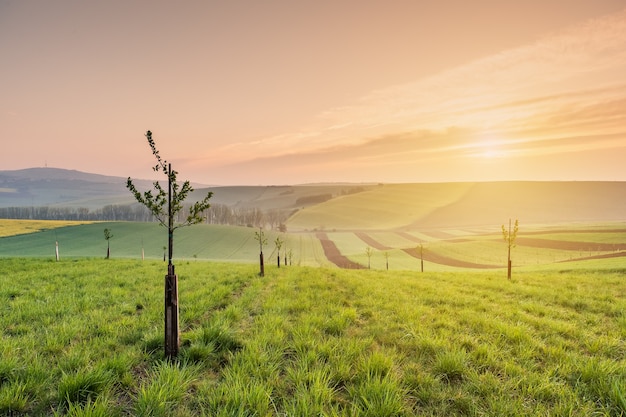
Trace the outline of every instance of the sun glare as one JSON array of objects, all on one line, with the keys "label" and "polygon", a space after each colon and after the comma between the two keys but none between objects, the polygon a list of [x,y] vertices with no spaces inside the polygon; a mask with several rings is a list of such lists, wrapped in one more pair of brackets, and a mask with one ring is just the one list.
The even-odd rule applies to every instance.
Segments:
[{"label": "sun glare", "polygon": [[474,151],[472,154],[473,157],[485,159],[497,159],[505,156],[505,152],[500,149],[498,141],[492,140],[487,141],[479,142],[473,145]]},{"label": "sun glare", "polygon": [[493,159],[502,157],[504,154],[503,152],[496,149],[490,148],[491,149],[486,149],[482,151],[479,155],[481,157],[487,159]]}]

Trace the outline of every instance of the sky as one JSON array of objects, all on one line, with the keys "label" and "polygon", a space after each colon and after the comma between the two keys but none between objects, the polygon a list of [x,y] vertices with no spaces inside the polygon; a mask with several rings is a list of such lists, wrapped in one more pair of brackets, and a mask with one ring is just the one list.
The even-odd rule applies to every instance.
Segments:
[{"label": "sky", "polygon": [[139,179],[155,178],[153,158],[144,135],[150,129],[160,153],[179,173],[179,178],[210,185],[273,185],[330,182],[422,182],[536,180],[626,180],[626,0],[379,0],[151,1],[143,0],[0,0],[0,171],[46,166]]}]

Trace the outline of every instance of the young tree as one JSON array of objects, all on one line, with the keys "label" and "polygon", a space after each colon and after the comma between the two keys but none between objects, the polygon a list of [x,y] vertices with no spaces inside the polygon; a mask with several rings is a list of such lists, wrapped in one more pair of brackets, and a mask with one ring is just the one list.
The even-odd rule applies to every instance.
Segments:
[{"label": "young tree", "polygon": [[104,230],[104,237],[107,242],[107,248],[106,259],[109,259],[110,257],[110,246],[109,242],[110,240],[113,236],[110,229],[106,228]]},{"label": "young tree", "polygon": [[389,253],[390,252],[386,251],[385,250],[384,255],[386,262],[386,270],[389,270]]},{"label": "young tree", "polygon": [[507,232],[504,225],[502,225],[502,232],[505,243],[507,243],[508,251],[507,276],[510,281],[511,277],[512,267],[511,258],[511,248],[516,246],[515,241],[518,233],[519,225],[517,218],[514,225],[513,231],[511,231],[511,219],[509,219],[509,227]]},{"label": "young tree", "polygon": [[367,258],[368,258],[368,269],[371,269],[371,257],[373,253],[373,249],[369,246],[367,246],[365,250]]},{"label": "young tree", "polygon": [[147,131],[145,135],[152,152],[157,162],[153,168],[154,172],[162,172],[167,178],[168,182],[167,193],[157,180],[153,183],[155,195],[151,189],[142,193],[137,190],[130,177],[128,177],[126,186],[138,202],[145,206],[162,226],[168,227],[168,272],[165,278],[165,356],[170,359],[176,357],[179,349],[178,290],[178,281],[172,261],[173,255],[173,239],[174,231],[178,228],[200,223],[203,219],[202,213],[210,207],[209,200],[212,196],[212,192],[208,192],[202,200],[196,202],[189,208],[189,212],[183,222],[175,224],[174,220],[183,207],[183,202],[193,190],[188,180],[180,186],[177,181],[177,171],[172,170],[171,164],[162,159],[152,137],[151,131]]},{"label": "young tree", "polygon": [[276,247],[277,255],[277,263],[279,269],[280,267],[280,251],[284,242],[280,237],[277,237],[274,242]]},{"label": "young tree", "polygon": [[420,255],[421,267],[421,272],[424,272],[424,264],[423,255],[424,251],[423,244],[419,244],[419,245],[417,248],[418,251]]},{"label": "young tree", "polygon": [[263,277],[264,275],[264,263],[263,250],[263,246],[267,244],[267,239],[261,227],[259,227],[259,231],[255,233],[255,240],[259,241],[260,249],[260,276]]}]

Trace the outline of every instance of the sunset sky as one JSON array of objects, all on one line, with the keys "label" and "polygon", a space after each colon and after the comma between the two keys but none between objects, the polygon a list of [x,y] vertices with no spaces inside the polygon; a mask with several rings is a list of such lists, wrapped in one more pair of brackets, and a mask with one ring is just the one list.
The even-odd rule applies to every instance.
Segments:
[{"label": "sunset sky", "polygon": [[153,159],[143,133],[150,129],[162,156],[180,173],[179,178],[207,184],[294,184],[324,182],[414,182],[518,180],[626,180],[626,1],[622,0],[461,0],[309,1],[287,0],[247,1],[0,0],[0,171],[47,166],[125,177],[153,178]]}]

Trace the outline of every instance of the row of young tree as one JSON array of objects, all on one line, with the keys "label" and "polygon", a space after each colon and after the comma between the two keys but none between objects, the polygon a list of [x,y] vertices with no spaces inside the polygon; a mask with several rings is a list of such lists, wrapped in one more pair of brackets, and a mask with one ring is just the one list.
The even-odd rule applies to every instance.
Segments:
[{"label": "row of young tree", "polygon": [[[220,207],[209,203],[213,193],[209,191],[202,200],[196,202],[185,210],[184,201],[193,190],[188,180],[180,185],[177,180],[177,171],[173,170],[171,164],[162,159],[153,139],[151,131],[147,131],[145,135],[156,162],[152,169],[156,172],[161,172],[167,179],[167,188],[163,187],[158,181],[153,184],[155,188],[142,192],[138,191],[130,177],[128,177],[126,186],[137,202],[147,209],[152,216],[163,226],[167,227],[168,241],[168,269],[165,277],[164,306],[164,349],[165,357],[171,360],[177,357],[180,345],[179,332],[179,316],[178,279],[176,274],[172,257],[173,253],[174,233],[176,229],[204,222],[217,222]],[[268,242],[261,226],[268,221],[263,219],[260,211],[255,211],[242,222],[247,225],[259,227],[259,232],[255,233],[255,239],[259,242],[260,256],[260,275],[264,276],[264,261],[263,248]],[[515,228],[512,232],[510,224],[507,232],[503,225],[503,236],[509,247],[509,279],[510,277],[510,248],[513,247],[518,224],[516,220]],[[284,242],[282,238],[277,237],[274,243],[276,248],[277,258],[277,266],[280,267],[280,257]],[[291,252],[285,249],[283,261],[284,265],[291,264]],[[112,236],[111,230],[105,229],[104,234],[107,241],[107,258],[110,254],[108,244]],[[285,223],[280,219],[270,223],[272,227]],[[387,266],[388,268],[388,254],[386,254]]]},{"label": "row of young tree", "polygon": [[[516,218],[513,228],[511,219],[509,219],[508,231],[503,224],[501,227],[502,229],[502,236],[504,241],[507,245],[507,279],[511,280],[512,272],[511,248],[517,247],[515,241],[516,241],[519,230],[519,222]],[[419,244],[416,248],[416,252],[419,256],[421,264],[421,272],[424,272],[424,252],[425,250],[423,244]],[[374,251],[370,246],[366,246],[365,253],[368,259],[368,269],[371,269],[371,259]],[[389,252],[384,250],[383,254],[386,264],[386,269],[389,270]]]},{"label": "row of young tree", "polygon": [[[48,206],[34,207],[8,207],[0,208],[0,218],[9,219],[89,221],[118,221],[157,222],[156,217],[142,204],[126,204],[124,205],[107,205],[101,208],[93,210],[83,207],[52,207]],[[244,226],[253,227],[267,227],[284,231],[284,225],[290,213],[286,210],[272,209],[264,211],[258,208],[235,208],[222,204],[213,204],[202,214],[203,222],[211,224]],[[180,211],[176,213],[176,222],[183,222],[189,213],[192,205],[184,205]]]}]

